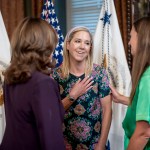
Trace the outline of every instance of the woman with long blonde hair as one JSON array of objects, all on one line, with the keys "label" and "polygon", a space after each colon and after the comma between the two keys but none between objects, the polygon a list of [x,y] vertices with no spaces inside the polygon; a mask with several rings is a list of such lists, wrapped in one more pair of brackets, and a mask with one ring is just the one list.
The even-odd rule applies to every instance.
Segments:
[{"label": "woman with long blonde hair", "polygon": [[[66,144],[66,149],[69,150],[81,149],[98,150],[105,150],[106,143],[111,122],[111,100],[109,95],[110,91],[108,79],[106,72],[106,70],[98,65],[93,64],[93,41],[92,36],[90,32],[87,28],[82,26],[78,26],[70,30],[66,36],[64,44],[63,59],[63,64],[59,67],[54,70],[53,75],[54,79],[57,81],[60,87],[60,92],[63,105],[66,111],[64,122],[64,136]],[[109,146],[106,148],[109,149]]]}]

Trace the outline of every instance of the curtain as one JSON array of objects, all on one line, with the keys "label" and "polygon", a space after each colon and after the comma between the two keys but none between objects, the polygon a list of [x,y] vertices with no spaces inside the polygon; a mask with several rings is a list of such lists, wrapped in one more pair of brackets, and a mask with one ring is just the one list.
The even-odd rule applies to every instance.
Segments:
[{"label": "curtain", "polygon": [[21,10],[24,10],[24,5],[23,0],[11,0],[13,1],[7,0],[0,0],[0,8],[2,15],[5,25],[8,35],[9,39],[10,39],[12,34],[14,30],[14,29],[20,21],[23,17],[24,19],[24,11]]},{"label": "curtain", "polygon": [[125,47],[125,51],[129,67],[130,71],[131,70],[132,64],[132,60],[130,46],[129,47],[128,43],[130,39],[130,32],[132,25],[132,0],[114,0],[115,5],[118,19],[119,24],[122,37],[124,46]]},{"label": "curtain", "polygon": [[[27,16],[40,17],[41,11],[42,11],[42,7],[44,2],[44,0],[11,0],[13,1],[7,0],[0,0],[0,8],[5,25],[8,35],[9,39],[11,39],[11,36],[15,28],[22,19]],[[25,13],[26,12],[28,13]]]},{"label": "curtain", "polygon": [[42,11],[42,7],[44,3],[44,0],[32,0],[32,16],[36,17],[40,17]]}]

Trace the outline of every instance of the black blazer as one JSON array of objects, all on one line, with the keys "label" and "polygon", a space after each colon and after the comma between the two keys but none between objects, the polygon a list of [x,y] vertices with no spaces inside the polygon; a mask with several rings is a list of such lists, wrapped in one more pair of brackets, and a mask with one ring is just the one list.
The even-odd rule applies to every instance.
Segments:
[{"label": "black blazer", "polygon": [[62,124],[64,116],[64,110],[60,100],[60,98],[58,86],[54,80],[48,76],[39,72],[34,72],[31,77],[27,82],[19,84],[8,85],[4,84],[4,100],[6,116],[6,128],[2,142],[0,148],[0,150],[63,150],[65,149],[62,130]]}]

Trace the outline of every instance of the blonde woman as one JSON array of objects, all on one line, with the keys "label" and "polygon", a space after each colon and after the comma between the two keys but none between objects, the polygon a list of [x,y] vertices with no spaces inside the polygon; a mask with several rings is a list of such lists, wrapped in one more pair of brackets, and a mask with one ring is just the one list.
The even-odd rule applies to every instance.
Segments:
[{"label": "blonde woman", "polygon": [[105,150],[106,143],[111,122],[111,100],[109,95],[110,91],[108,79],[106,72],[106,70],[98,65],[94,64],[92,60],[93,56],[93,43],[92,36],[89,30],[85,27],[78,26],[70,30],[66,36],[64,44],[63,59],[63,64],[58,68],[54,70],[53,75],[54,78],[58,83],[60,87],[60,92],[63,105],[66,111],[64,121],[64,136],[66,144],[66,149],[71,150],[79,149],[100,150]]}]

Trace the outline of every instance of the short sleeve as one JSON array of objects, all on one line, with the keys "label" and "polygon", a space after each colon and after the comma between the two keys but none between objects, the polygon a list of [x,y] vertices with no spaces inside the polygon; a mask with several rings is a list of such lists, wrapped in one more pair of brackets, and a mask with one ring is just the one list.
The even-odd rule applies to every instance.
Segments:
[{"label": "short sleeve", "polygon": [[136,121],[138,121],[142,120],[146,121],[150,123],[150,76],[144,76],[141,80],[139,84],[139,91],[137,103],[136,112]]},{"label": "short sleeve", "polygon": [[100,76],[99,82],[100,80],[99,85],[99,91],[100,93],[99,94],[101,98],[102,98],[110,94],[109,81],[107,73],[105,69],[103,68],[101,68],[99,78]]}]

